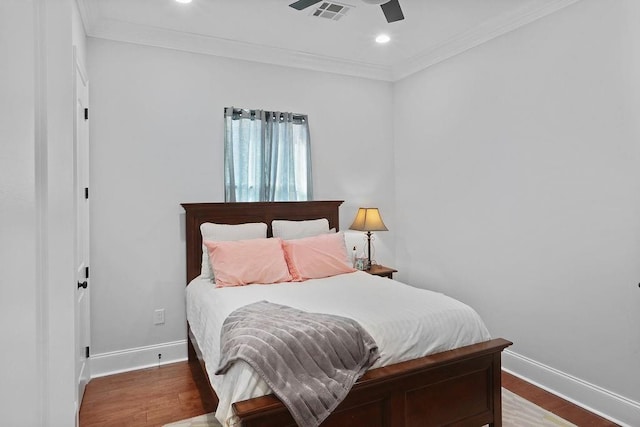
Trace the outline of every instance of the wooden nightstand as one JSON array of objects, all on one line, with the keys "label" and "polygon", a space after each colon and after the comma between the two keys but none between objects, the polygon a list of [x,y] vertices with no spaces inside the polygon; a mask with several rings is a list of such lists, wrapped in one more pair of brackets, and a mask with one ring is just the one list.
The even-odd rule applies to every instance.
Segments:
[{"label": "wooden nightstand", "polygon": [[380,265],[374,264],[369,269],[365,270],[363,270],[367,273],[378,276],[382,277],[386,277],[392,279],[393,277],[393,273],[397,272],[398,270]]}]

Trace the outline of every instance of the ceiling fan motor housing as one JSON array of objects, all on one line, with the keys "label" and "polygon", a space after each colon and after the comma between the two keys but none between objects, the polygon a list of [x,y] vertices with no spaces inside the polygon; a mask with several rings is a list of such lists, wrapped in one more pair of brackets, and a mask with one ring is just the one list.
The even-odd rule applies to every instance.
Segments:
[{"label": "ceiling fan motor housing", "polygon": [[[388,23],[404,20],[404,15],[398,0],[361,0],[365,3],[375,5],[380,5],[383,12]],[[323,0],[299,0],[289,5],[289,6],[297,10],[302,10],[321,2]]]}]

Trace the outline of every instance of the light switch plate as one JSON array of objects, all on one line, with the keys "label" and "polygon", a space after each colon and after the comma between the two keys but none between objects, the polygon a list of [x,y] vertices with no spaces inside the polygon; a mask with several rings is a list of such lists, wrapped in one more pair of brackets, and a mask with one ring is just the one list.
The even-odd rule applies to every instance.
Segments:
[{"label": "light switch plate", "polygon": [[156,309],[154,312],[154,323],[155,325],[164,324],[165,322],[165,311],[162,307],[162,309]]}]

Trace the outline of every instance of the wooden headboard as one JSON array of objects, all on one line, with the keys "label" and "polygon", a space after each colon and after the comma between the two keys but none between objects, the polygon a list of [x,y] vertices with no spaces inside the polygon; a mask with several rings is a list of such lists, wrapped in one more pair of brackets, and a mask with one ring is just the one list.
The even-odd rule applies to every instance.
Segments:
[{"label": "wooden headboard", "polygon": [[259,222],[264,222],[268,225],[267,236],[272,237],[271,220],[303,220],[327,218],[329,222],[329,227],[339,229],[339,207],[344,201],[309,201],[305,202],[251,202],[229,203],[181,203],[186,212],[185,226],[186,230],[186,272],[187,284],[201,273],[202,241],[200,230],[200,225],[205,222],[209,222],[221,224],[237,224]]}]

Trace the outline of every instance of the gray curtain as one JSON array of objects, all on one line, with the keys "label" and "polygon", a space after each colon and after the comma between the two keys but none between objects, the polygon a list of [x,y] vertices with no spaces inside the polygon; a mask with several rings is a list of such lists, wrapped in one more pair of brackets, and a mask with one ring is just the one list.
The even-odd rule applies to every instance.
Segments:
[{"label": "gray curtain", "polygon": [[225,197],[226,202],[255,201],[300,201],[313,199],[312,185],[310,137],[307,115],[259,110],[235,109],[229,106],[225,111],[225,138],[224,151]]}]

